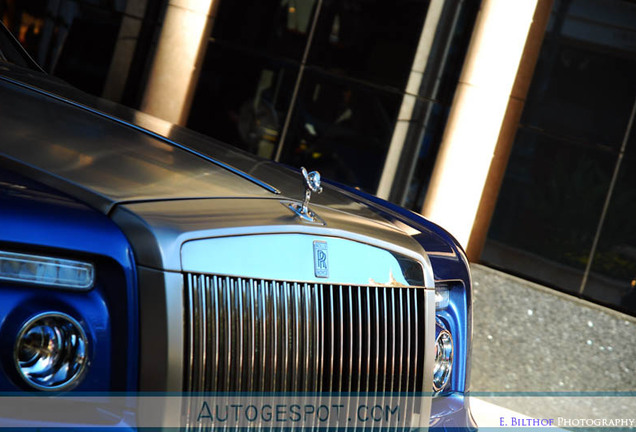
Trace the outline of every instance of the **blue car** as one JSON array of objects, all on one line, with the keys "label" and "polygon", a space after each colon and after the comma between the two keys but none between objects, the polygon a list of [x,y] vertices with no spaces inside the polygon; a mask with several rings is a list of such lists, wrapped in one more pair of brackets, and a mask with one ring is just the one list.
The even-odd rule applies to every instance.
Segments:
[{"label": "blue car", "polygon": [[[0,427],[65,427],[110,426],[118,428],[226,426],[228,406],[235,426],[300,426],[377,427],[384,421],[401,428],[475,428],[467,403],[471,334],[471,283],[468,263],[460,246],[447,232],[416,214],[349,187],[320,178],[320,173],[294,169],[257,157],[188,130],[83,93],[40,71],[3,26],[0,30],[0,399]],[[225,400],[225,418],[217,408]]]}]

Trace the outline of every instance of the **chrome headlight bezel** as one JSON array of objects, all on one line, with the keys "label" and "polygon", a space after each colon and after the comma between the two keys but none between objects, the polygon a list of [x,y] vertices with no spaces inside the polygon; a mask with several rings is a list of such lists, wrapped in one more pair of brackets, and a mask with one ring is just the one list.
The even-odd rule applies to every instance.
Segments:
[{"label": "chrome headlight bezel", "polygon": [[435,342],[435,354],[433,374],[433,390],[437,393],[443,391],[447,386],[449,384],[453,368],[454,352],[454,343],[452,335],[448,330],[437,324],[438,331]]},{"label": "chrome headlight bezel", "polygon": [[[41,391],[64,391],[73,388],[81,381],[88,367],[88,355],[89,343],[86,333],[79,322],[67,314],[59,312],[45,312],[34,316],[27,320],[21,327],[17,335],[13,352],[14,363],[19,376],[28,386]],[[40,346],[25,346],[29,341],[29,332],[34,332],[33,337],[38,340],[32,341],[34,345],[40,344]]]}]

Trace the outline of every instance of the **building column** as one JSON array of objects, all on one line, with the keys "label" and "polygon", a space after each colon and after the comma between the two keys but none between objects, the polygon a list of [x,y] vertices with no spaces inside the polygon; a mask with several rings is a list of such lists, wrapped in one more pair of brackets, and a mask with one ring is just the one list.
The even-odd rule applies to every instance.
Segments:
[{"label": "building column", "polygon": [[156,52],[141,107],[143,111],[175,124],[184,125],[188,117],[201,66],[214,18],[217,0],[169,0]]},{"label": "building column", "polygon": [[[492,202],[487,223],[479,215],[482,196],[487,187],[492,187],[486,183],[492,167],[502,177],[518,120],[508,110],[509,105],[518,105],[512,111],[520,114],[523,102],[519,108],[519,96],[513,92],[526,42],[533,36],[528,34],[538,5],[552,0],[484,0],[477,18],[462,73],[458,84],[422,212],[424,216],[448,229],[467,250],[472,250],[471,245],[473,228],[478,218],[485,236],[498,189],[492,194],[486,194]],[[476,258],[475,253],[468,258]]]},{"label": "building column", "polygon": [[425,73],[443,10],[445,0],[431,0],[428,6],[425,20],[420,37],[400,109],[387,154],[376,194],[380,198],[389,200],[396,175],[400,166],[400,159],[405,146],[408,131],[413,121],[413,114],[423,77]]},{"label": "building column", "polygon": [[129,0],[126,5],[126,9],[123,16],[112,59],[104,86],[102,97],[118,102],[120,102],[128,76],[140,33],[148,0]]},{"label": "building column", "polygon": [[512,91],[489,171],[468,243],[466,252],[471,261],[478,261],[482,253],[501,187],[516,134],[521,118],[540,52],[547,26],[551,13],[554,0],[539,0],[535,12]]}]

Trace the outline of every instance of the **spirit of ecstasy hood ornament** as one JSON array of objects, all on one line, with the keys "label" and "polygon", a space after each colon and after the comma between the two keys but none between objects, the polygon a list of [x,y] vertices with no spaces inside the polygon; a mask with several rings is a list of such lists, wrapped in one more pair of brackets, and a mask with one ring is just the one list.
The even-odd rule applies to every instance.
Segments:
[{"label": "spirit of ecstasy hood ornament", "polygon": [[312,192],[317,194],[321,193],[323,189],[321,186],[321,177],[318,171],[309,172],[302,166],[301,171],[304,178],[305,188],[305,196],[302,204],[287,202],[286,205],[297,215],[306,222],[324,224],[324,222],[313,212],[308,207]]},{"label": "spirit of ecstasy hood ornament", "polygon": [[321,177],[319,172],[313,171],[308,173],[306,169],[302,166],[301,171],[303,176],[305,180],[305,197],[302,206],[302,210],[301,210],[303,214],[309,214],[310,210],[308,209],[308,205],[311,197],[311,193],[314,192],[320,194],[323,189],[321,185]]}]

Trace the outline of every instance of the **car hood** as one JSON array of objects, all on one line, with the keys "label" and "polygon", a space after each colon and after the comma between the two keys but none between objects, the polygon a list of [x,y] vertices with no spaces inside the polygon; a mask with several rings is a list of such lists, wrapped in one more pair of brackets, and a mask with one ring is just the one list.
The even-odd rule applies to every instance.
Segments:
[{"label": "car hood", "polygon": [[[383,246],[393,245],[405,253],[425,257],[427,252],[414,237],[438,238],[431,233],[413,229],[334,186],[325,183],[323,194],[312,196],[311,207],[325,224],[307,225],[287,207],[288,201],[299,202],[304,198],[304,180],[297,170],[251,155],[184,128],[172,125],[156,118],[86,94],[41,74],[12,68],[0,71],[0,113],[4,121],[0,133],[0,164],[10,169],[73,197],[112,217],[135,245],[156,244],[145,252],[136,246],[137,263],[151,267],[178,270],[175,258],[181,243],[190,239],[220,235],[245,235],[250,233],[301,232],[350,238]],[[445,241],[437,242],[444,254],[449,247]]]},{"label": "car hood", "polygon": [[173,144],[154,134],[56,97],[11,83],[0,81],[0,92],[2,124],[0,131],[0,152],[4,163],[19,171],[75,196],[107,213],[117,203],[166,199],[237,197],[267,197],[273,195],[273,190],[244,174],[233,172],[220,163],[212,163],[204,157]]}]

